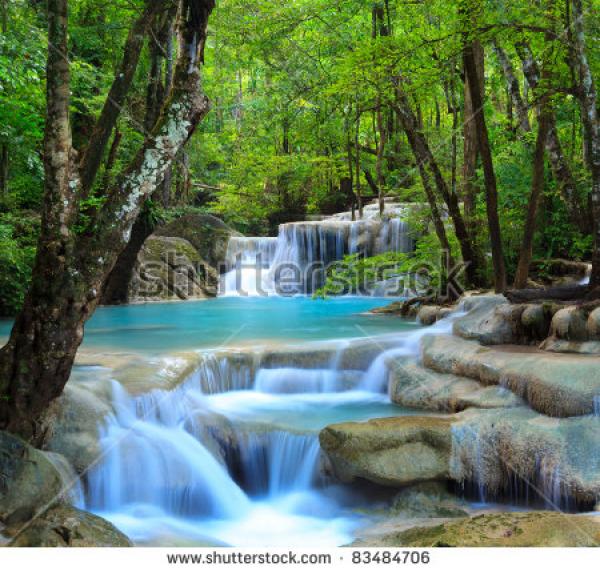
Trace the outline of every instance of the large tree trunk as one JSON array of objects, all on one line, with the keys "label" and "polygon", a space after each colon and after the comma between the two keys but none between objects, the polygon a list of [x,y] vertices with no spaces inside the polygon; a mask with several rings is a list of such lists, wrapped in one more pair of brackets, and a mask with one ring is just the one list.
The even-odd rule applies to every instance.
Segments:
[{"label": "large tree trunk", "polygon": [[403,128],[409,139],[415,160],[420,169],[429,169],[438,192],[446,204],[455,229],[455,233],[460,245],[463,262],[467,265],[466,270],[467,279],[471,285],[477,285],[479,281],[479,268],[476,255],[460,209],[458,198],[448,187],[445,180],[423,133],[418,127],[419,122],[410,105],[408,98],[399,86],[396,91],[396,99],[395,108],[400,117]]},{"label": "large tree trunk", "polygon": [[540,111],[538,131],[534,156],[532,185],[527,214],[524,228],[524,232],[517,269],[514,282],[515,289],[521,289],[526,288],[532,256],[533,242],[538,204],[543,190],[544,182],[544,154],[549,128],[549,118],[546,101],[540,103]]},{"label": "large tree trunk", "polygon": [[[483,106],[483,98],[478,86],[480,80],[472,41],[466,41],[463,49],[464,65],[472,104],[478,147],[482,162],[485,182],[487,219],[491,243],[492,256],[494,273],[494,283],[496,292],[503,292],[506,287],[506,274],[498,210],[498,196],[492,156]],[[471,118],[465,118],[466,122]]]},{"label": "large tree trunk", "polygon": [[69,64],[64,56],[67,52],[67,0],[49,0],[47,92],[48,105],[45,144],[45,199],[40,240],[30,288],[22,310],[17,317],[8,343],[0,352],[0,427],[33,439],[41,437],[40,419],[50,402],[60,395],[69,377],[77,349],[83,337],[84,325],[98,305],[102,285],[128,239],[142,204],[161,182],[176,153],[186,142],[209,109],[208,101],[201,88],[199,64],[202,60],[208,18],[214,6],[214,0],[181,0],[180,47],[171,94],[152,133],[143,144],[130,165],[121,175],[100,209],[91,215],[85,230],[73,225],[83,193],[74,174],[68,117],[69,97]]},{"label": "large tree trunk", "polygon": [[[463,130],[463,154],[462,187],[465,217],[469,231],[473,235],[476,228],[475,214],[476,198],[479,189],[475,183],[478,153],[477,134],[474,116],[474,109],[471,96],[471,88],[467,74],[465,74],[464,87]],[[479,41],[474,41],[473,48],[478,80],[475,85],[481,95],[484,90],[484,50]]]},{"label": "large tree trunk", "polygon": [[572,0],[572,14],[573,18],[575,55],[579,70],[581,88],[580,89],[581,114],[585,137],[586,157],[591,173],[592,180],[591,201],[594,226],[593,230],[594,244],[592,260],[592,272],[590,282],[591,287],[600,287],[600,127],[598,113],[598,99],[593,76],[588,62],[584,29],[582,4],[581,0]]}]

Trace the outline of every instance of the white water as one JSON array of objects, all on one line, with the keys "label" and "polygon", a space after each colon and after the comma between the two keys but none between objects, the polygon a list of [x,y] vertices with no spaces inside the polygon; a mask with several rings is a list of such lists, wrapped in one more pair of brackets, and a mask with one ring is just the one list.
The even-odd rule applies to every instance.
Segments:
[{"label": "white water", "polygon": [[[114,413],[108,417],[101,431],[102,461],[87,475],[87,507],[111,520],[138,544],[200,543],[266,546],[329,546],[349,543],[363,518],[323,482],[320,470],[321,455],[316,432],[328,424],[350,420],[360,420],[408,412],[390,404],[380,373],[376,383],[369,379],[388,352],[384,350],[364,372],[341,370],[347,340],[334,345],[329,341],[330,357],[326,365],[315,369],[290,366],[260,367],[260,352],[248,355],[208,353],[196,372],[173,391],[157,390],[134,399],[115,381],[111,390]],[[418,351],[420,337],[434,329],[430,328],[398,336],[396,352],[406,355]],[[437,327],[447,331],[447,322]]]},{"label": "white water", "polygon": [[221,291],[228,296],[251,296],[273,294],[309,294],[322,285],[325,277],[324,268],[333,262],[341,260],[345,255],[360,253],[368,256],[391,251],[405,253],[413,250],[413,242],[406,223],[399,217],[381,219],[365,219],[357,221],[337,220],[280,224],[278,238],[232,237],[228,245],[227,256],[227,272],[223,275]]}]

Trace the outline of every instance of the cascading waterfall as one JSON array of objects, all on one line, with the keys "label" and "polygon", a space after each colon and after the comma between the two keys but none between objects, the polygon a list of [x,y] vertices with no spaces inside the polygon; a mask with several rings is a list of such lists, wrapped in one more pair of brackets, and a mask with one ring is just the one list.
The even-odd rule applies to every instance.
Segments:
[{"label": "cascading waterfall", "polygon": [[361,253],[364,257],[390,251],[405,253],[414,250],[413,241],[406,222],[396,215],[380,219],[366,219],[355,221],[340,219],[329,219],[325,221],[288,223],[280,225],[277,238],[231,237],[227,251],[227,272],[223,275],[221,292],[228,296],[239,295],[290,294],[286,291],[291,288],[294,294],[308,294],[322,286],[325,279],[325,269],[329,264],[343,259],[344,255]]},{"label": "cascading waterfall", "polygon": [[248,433],[241,431],[238,435],[240,464],[243,483],[249,492],[256,496],[278,497],[291,493],[309,490],[317,478],[317,469],[320,450],[318,439],[316,435],[298,434],[278,430],[264,433]]}]

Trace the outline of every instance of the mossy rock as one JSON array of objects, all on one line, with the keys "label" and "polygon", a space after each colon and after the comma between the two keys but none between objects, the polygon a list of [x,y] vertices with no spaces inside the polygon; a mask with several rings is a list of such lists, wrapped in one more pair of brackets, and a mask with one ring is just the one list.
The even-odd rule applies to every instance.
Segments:
[{"label": "mossy rock", "polygon": [[129,547],[133,545],[129,539],[112,524],[103,518],[68,505],[59,505],[51,508],[32,521],[24,529],[11,529],[3,534],[14,537],[8,546],[17,547]]},{"label": "mossy rock", "polygon": [[383,536],[380,542],[380,546],[440,547],[600,547],[600,522],[592,517],[554,512],[516,512],[506,513],[483,514],[475,517],[458,520],[431,527],[417,527],[399,533]]}]

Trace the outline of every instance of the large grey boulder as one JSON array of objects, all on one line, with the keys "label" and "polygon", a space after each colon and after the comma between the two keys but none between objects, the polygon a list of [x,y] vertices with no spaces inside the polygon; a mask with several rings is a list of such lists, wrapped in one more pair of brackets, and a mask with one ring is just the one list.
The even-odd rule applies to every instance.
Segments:
[{"label": "large grey boulder", "polygon": [[376,419],[363,423],[344,423],[331,425],[322,430],[319,436],[321,446],[326,453],[335,476],[343,482],[351,482],[360,478],[379,484],[389,486],[403,486],[425,481],[446,480],[450,478],[449,471],[452,440],[451,435],[451,425],[454,420],[450,417],[425,417],[411,416]]}]

